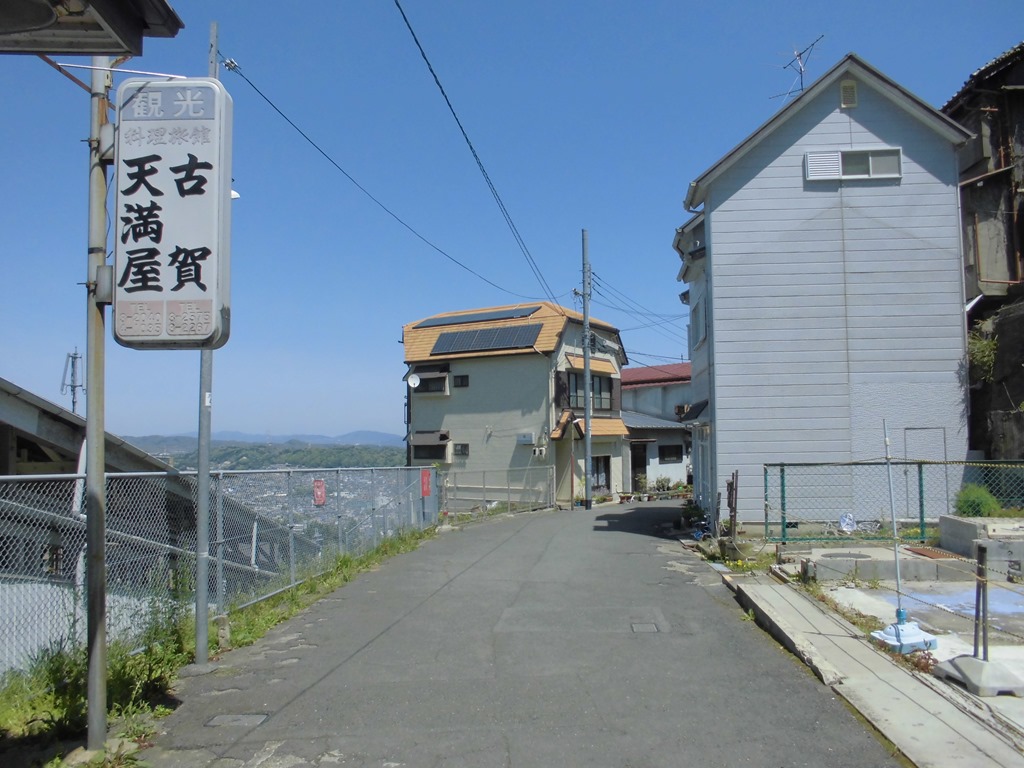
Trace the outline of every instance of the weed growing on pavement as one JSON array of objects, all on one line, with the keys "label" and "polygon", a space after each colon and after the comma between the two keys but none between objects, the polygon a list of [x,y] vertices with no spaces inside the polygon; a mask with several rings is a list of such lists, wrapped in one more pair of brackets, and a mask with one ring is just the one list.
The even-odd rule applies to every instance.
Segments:
[{"label": "weed growing on pavement", "polygon": [[839,615],[866,634],[883,628],[887,625],[877,617],[864,614],[859,611],[840,604],[826,592],[816,580],[805,581],[800,585],[809,595],[826,606],[831,611]]}]

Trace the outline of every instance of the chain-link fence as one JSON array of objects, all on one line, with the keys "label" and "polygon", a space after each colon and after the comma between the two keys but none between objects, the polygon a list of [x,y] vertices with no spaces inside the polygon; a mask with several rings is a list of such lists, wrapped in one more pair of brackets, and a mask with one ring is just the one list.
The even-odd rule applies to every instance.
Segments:
[{"label": "chain-link fence", "polygon": [[458,470],[443,473],[439,476],[442,496],[442,509],[445,514],[456,519],[503,512],[516,512],[555,507],[555,476],[553,467],[529,467],[520,469]]},{"label": "chain-link fence", "polygon": [[[437,522],[439,506],[435,471],[411,468],[211,472],[210,511],[210,610],[214,613],[261,598],[326,569],[338,553],[361,554],[404,529],[429,527]],[[0,477],[0,671],[24,666],[34,653],[60,639],[85,642],[86,515],[84,475]],[[166,615],[168,604],[195,604],[197,483],[195,473],[107,474],[106,480],[107,637],[131,641],[158,615]]]},{"label": "chain-link fence", "polygon": [[819,540],[842,536],[869,539],[893,538],[892,519],[894,511],[899,535],[908,538],[926,538],[926,525],[936,523],[941,515],[962,514],[986,514],[977,505],[981,503],[995,509],[1024,509],[1024,465],[998,462],[927,462],[894,460],[890,462],[765,464],[764,470],[765,537],[772,541]]}]

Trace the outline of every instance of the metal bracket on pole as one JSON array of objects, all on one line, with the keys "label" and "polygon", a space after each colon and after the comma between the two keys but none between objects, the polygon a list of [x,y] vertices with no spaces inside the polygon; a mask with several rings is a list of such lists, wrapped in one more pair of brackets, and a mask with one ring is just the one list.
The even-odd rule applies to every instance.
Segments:
[{"label": "metal bracket on pole", "polygon": [[95,277],[95,283],[94,300],[97,305],[111,305],[113,298],[113,290],[114,270],[112,265],[102,265],[97,267]]}]

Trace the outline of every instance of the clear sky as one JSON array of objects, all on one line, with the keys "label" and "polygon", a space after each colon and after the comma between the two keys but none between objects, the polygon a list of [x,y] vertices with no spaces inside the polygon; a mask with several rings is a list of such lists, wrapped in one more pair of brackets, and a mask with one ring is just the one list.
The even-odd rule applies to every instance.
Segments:
[{"label": "clear sky", "polygon": [[[234,177],[231,338],[214,356],[213,429],[267,434],[312,433],[331,435],[365,429],[404,434],[401,326],[435,313],[529,301],[545,295],[491,193],[393,0],[343,0],[314,4],[227,0],[170,0],[186,27],[174,40],[146,40],[144,53],[125,68],[205,77],[211,21],[219,24],[219,49],[251,81],[222,68],[220,77],[234,99]],[[818,39],[805,62],[807,84],[851,51],[923,99],[940,108],[976,69],[1024,39],[1024,2],[1016,0],[791,3],[574,0],[402,0],[402,6],[526,247],[559,303],[580,307],[572,292],[581,287],[581,231],[587,229],[595,284],[592,315],[620,327],[631,365],[652,365],[686,358],[685,318],[673,231],[688,218],[681,205],[688,184],[783,106],[799,76],[787,63]],[[4,172],[0,178],[0,376],[71,409],[59,386],[67,352],[85,352],[85,315],[88,95],[34,56],[0,58],[0,87],[5,95],[0,141]],[[198,412],[198,351],[130,351],[112,341],[108,312],[106,428],[127,435],[195,432]],[[373,197],[369,197],[288,124],[253,85]],[[59,62],[90,64],[89,58],[58,56]]]}]

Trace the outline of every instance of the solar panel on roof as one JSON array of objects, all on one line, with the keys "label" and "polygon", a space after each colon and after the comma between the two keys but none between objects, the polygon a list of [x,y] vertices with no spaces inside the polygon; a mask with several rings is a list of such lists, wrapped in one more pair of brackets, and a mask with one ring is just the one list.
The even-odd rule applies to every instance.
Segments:
[{"label": "solar panel on roof", "polygon": [[533,347],[544,324],[527,325],[502,328],[492,328],[445,332],[440,334],[431,351],[431,355],[447,354],[504,349],[518,349]]},{"label": "solar panel on roof", "polygon": [[540,309],[539,305],[537,306],[520,307],[509,309],[484,311],[459,315],[429,318],[415,325],[414,328],[422,328],[439,327],[477,322],[528,317]]}]

